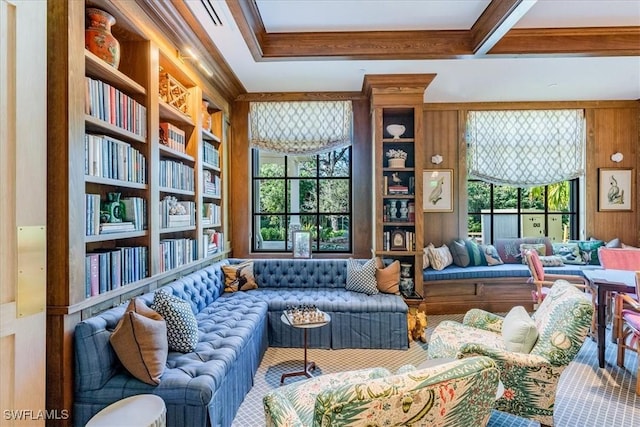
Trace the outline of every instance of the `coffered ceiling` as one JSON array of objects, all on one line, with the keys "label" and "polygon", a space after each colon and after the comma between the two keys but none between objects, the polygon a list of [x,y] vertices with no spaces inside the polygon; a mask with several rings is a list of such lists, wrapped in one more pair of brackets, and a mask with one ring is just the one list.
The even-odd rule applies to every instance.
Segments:
[{"label": "coffered ceiling", "polygon": [[426,102],[557,101],[586,100],[640,100],[640,0],[294,0],[187,0],[179,10],[203,41],[203,55],[223,61],[234,74],[246,92],[295,92],[360,91],[365,74],[437,74],[423,95]]}]

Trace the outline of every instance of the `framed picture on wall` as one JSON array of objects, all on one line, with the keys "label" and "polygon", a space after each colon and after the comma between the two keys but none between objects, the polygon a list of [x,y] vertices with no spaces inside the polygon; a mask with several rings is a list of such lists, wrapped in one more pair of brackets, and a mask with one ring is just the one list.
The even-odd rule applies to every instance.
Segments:
[{"label": "framed picture on wall", "polygon": [[598,211],[633,211],[634,185],[634,174],[632,168],[599,168],[598,189]]},{"label": "framed picture on wall", "polygon": [[423,212],[453,212],[453,169],[425,169],[423,172]]},{"label": "framed picture on wall", "polygon": [[311,258],[311,232],[307,231],[294,231],[292,235],[293,243],[293,258]]}]

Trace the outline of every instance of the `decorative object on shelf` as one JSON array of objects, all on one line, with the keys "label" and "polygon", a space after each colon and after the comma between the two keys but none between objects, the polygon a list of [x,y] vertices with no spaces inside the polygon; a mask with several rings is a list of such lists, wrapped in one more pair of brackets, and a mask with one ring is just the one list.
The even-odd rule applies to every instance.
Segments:
[{"label": "decorative object on shelf", "polygon": [[453,212],[453,169],[425,169],[423,172],[423,211],[428,212]]},{"label": "decorative object on shelf", "polygon": [[101,216],[101,222],[114,223],[119,223],[123,221],[125,208],[123,203],[120,199],[122,193],[114,192],[109,192],[107,195],[107,201],[103,202]]},{"label": "decorative object on shelf", "polygon": [[403,184],[403,181],[398,172],[391,173],[391,179],[392,183],[387,189],[388,194],[402,194],[406,195],[410,193],[409,187]]},{"label": "decorative object on shelf", "polygon": [[160,67],[159,88],[159,94],[161,99],[181,112],[188,115],[188,99],[189,93],[185,87],[177,80],[167,72],[163,72],[162,67]]},{"label": "decorative object on shelf", "polygon": [[408,263],[402,263],[400,264],[401,268],[401,277],[404,278],[410,278],[411,276],[411,270],[412,264]]},{"label": "decorative object on shelf", "polygon": [[94,8],[87,8],[86,11],[88,26],[85,31],[85,48],[109,64],[117,69],[120,61],[120,45],[118,41],[111,33],[111,28],[116,22],[114,17],[108,13],[100,9]]},{"label": "decorative object on shelf", "polygon": [[632,168],[599,168],[598,203],[598,211],[633,211],[634,175]]},{"label": "decorative object on shelf", "polygon": [[401,278],[400,281],[400,285],[399,285],[401,293],[404,295],[409,295],[413,294],[414,290],[414,283],[413,279],[409,278]]},{"label": "decorative object on shelf", "polygon": [[392,135],[393,139],[398,139],[403,135],[406,130],[406,126],[399,124],[391,124],[386,127],[387,132],[391,135]]},{"label": "decorative object on shelf", "polygon": [[404,230],[396,229],[391,232],[390,239],[391,241],[390,250],[401,250],[403,251],[407,249],[406,240],[406,234]]},{"label": "decorative object on shelf", "polygon": [[293,258],[311,258],[311,232],[307,231],[296,230],[292,232],[293,250]]},{"label": "decorative object on shelf", "polygon": [[621,162],[624,158],[623,154],[619,152],[617,152],[611,155],[611,159],[612,161],[617,163]]},{"label": "decorative object on shelf", "polygon": [[386,157],[388,157],[389,167],[392,168],[405,168],[405,162],[407,158],[407,154],[405,151],[398,149],[389,149],[386,153]]},{"label": "decorative object on shelf", "polygon": [[400,205],[400,210],[399,208],[400,215],[399,220],[402,221],[408,221],[408,200],[404,199],[399,199]]},{"label": "decorative object on shelf", "polygon": [[207,131],[211,131],[212,125],[212,119],[211,115],[208,110],[209,102],[203,99],[201,108],[202,120],[202,129],[206,130]]},{"label": "decorative object on shelf", "polygon": [[397,213],[398,211],[396,205],[397,207],[397,200],[395,199],[389,199],[389,215],[388,220],[391,221],[395,221],[397,218]]},{"label": "decorative object on shelf", "polygon": [[432,163],[437,165],[442,163],[443,162],[443,158],[441,155],[437,154],[431,157],[431,161]]}]

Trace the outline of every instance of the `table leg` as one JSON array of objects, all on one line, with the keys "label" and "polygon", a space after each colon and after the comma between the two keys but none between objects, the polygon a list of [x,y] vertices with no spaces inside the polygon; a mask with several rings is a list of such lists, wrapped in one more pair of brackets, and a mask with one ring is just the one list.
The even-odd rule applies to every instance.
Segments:
[{"label": "table leg", "polygon": [[312,373],[316,368],[315,362],[308,362],[307,351],[308,347],[307,340],[307,329],[305,328],[303,329],[304,343],[304,361],[303,370],[284,374],[281,377],[280,385],[282,385],[285,379],[289,377],[300,376],[305,376],[310,379],[313,376]]},{"label": "table leg", "polygon": [[597,324],[598,340],[597,338],[599,368],[604,368],[605,364],[605,352],[606,342],[605,338],[606,332],[606,310],[607,304],[606,291],[600,286],[598,286],[597,315]]}]

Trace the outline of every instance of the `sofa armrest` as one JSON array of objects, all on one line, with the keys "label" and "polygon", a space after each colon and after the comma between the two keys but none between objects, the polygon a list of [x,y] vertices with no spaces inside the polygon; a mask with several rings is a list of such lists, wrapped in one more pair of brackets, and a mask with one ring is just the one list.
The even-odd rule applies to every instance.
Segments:
[{"label": "sofa armrest", "polygon": [[502,332],[503,317],[481,309],[470,309],[465,315],[462,323],[468,326],[498,333]]},{"label": "sofa armrest", "polygon": [[488,346],[481,343],[468,343],[461,346],[458,353],[465,358],[480,355],[492,358],[498,365],[502,371],[505,365],[514,365],[526,369],[537,371],[546,366],[552,366],[551,362],[543,356],[533,354],[513,352]]}]

